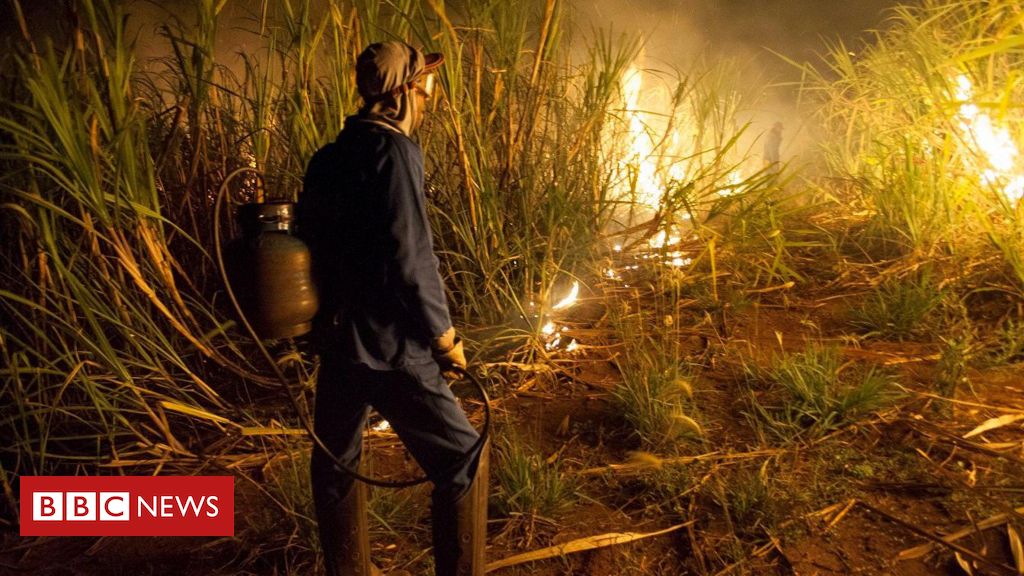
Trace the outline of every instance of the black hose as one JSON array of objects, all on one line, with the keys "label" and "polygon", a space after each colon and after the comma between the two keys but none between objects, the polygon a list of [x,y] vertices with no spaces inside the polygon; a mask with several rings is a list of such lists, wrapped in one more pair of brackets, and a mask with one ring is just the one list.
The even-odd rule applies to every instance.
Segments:
[{"label": "black hose", "polygon": [[[243,167],[231,172],[220,186],[215,202],[213,219],[215,251],[218,266],[228,297],[246,330],[254,341],[284,389],[286,395],[299,416],[301,424],[314,443],[314,449],[318,448],[330,457],[336,469],[360,481],[373,486],[387,488],[404,488],[428,482],[429,478],[425,476],[403,481],[387,481],[363,475],[343,462],[328,448],[315,432],[308,416],[290,390],[290,382],[267,349],[247,318],[232,288],[223,259],[220,231],[221,208],[229,183],[240,174],[250,172],[259,173],[255,168]],[[463,368],[456,367],[453,369],[466,377],[480,392],[484,408],[485,418],[477,440],[466,455],[467,459],[476,455],[489,436],[491,420],[491,410],[489,398],[484,387],[475,376]],[[465,464],[465,459],[458,459],[445,473],[453,472]]]}]

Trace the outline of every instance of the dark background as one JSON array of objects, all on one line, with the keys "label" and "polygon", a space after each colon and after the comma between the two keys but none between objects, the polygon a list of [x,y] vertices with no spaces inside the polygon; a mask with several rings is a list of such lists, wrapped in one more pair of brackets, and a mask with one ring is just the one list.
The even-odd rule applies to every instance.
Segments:
[{"label": "dark background", "polygon": [[[643,35],[645,43],[641,65],[655,70],[686,72],[695,61],[715,65],[719,58],[728,58],[741,72],[738,76],[741,88],[767,85],[737,120],[750,123],[752,136],[768,129],[776,120],[785,122],[783,153],[795,159],[814,140],[808,134],[808,117],[798,109],[799,91],[796,86],[802,75],[798,66],[786,61],[809,62],[824,70],[820,57],[830,45],[842,40],[847,50],[854,53],[872,39],[871,31],[884,27],[889,9],[915,0],[718,0],[565,0],[576,25],[571,32],[581,50],[598,29],[612,31],[614,35]],[[159,25],[172,17],[192,20],[194,0],[95,0],[126,3],[139,32],[140,66],[150,66],[152,56],[166,56],[167,42],[156,33]],[[217,61],[233,68],[241,66],[239,55],[257,49],[255,38],[242,30],[256,27],[251,17],[260,8],[260,0],[231,0],[219,25]],[[41,34],[54,33],[68,8],[64,0],[22,0],[22,5],[37,43]],[[0,37],[19,42],[21,37],[9,0],[0,0]],[[538,15],[543,14],[545,0],[515,0]],[[471,11],[475,0],[447,0],[448,5]],[[313,0],[314,8],[323,0]],[[670,83],[671,73],[664,78]]]},{"label": "dark background", "polygon": [[[632,33],[640,32],[649,37],[648,56],[658,55],[668,61],[690,56],[702,50],[760,60],[769,50],[781,53],[795,60],[811,60],[822,48],[825,40],[843,39],[853,48],[865,37],[863,31],[877,28],[884,23],[885,10],[900,3],[892,0],[568,0],[583,35],[594,27],[611,28],[617,32]],[[21,0],[21,4],[35,31],[49,30],[66,10],[63,0]],[[166,0],[159,2],[144,0],[96,0],[101,1],[122,1],[131,7],[130,11],[156,23],[165,18],[159,13],[166,8],[175,14],[187,15],[193,0]],[[5,0],[0,3],[0,31],[4,36],[19,35],[10,1]],[[232,15],[258,9],[259,0],[231,0]],[[764,65],[774,71],[784,73],[786,68],[775,58],[764,58]],[[526,6],[534,3],[537,11],[543,10],[543,0],[519,0]],[[472,9],[473,0],[449,3],[460,4]]]}]

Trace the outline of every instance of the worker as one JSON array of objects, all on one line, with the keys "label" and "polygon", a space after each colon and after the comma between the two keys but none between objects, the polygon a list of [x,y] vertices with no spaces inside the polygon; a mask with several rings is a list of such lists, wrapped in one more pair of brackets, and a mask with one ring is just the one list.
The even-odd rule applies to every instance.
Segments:
[{"label": "worker", "polygon": [[[437,576],[482,575],[486,514],[487,451],[450,390],[442,373],[466,365],[463,346],[452,325],[427,216],[422,148],[411,138],[421,122],[435,87],[435,72],[443,62],[443,54],[426,54],[402,42],[393,41],[369,45],[356,59],[356,84],[364,105],[347,120],[336,140],[317,151],[309,163],[298,205],[299,234],[310,246],[314,274],[321,299],[315,338],[321,357],[314,413],[314,431],[327,449],[346,466],[354,470],[360,463],[362,434],[371,405],[389,422],[432,483],[432,536]],[[380,574],[370,560],[366,512],[366,486],[336,466],[333,456],[315,444],[311,464],[312,489],[327,574],[337,576]]]},{"label": "worker", "polygon": [[773,125],[765,140],[763,157],[764,157],[765,166],[777,172],[780,168],[780,164],[781,160],[780,151],[782,139],[783,126],[782,122],[777,121]]}]

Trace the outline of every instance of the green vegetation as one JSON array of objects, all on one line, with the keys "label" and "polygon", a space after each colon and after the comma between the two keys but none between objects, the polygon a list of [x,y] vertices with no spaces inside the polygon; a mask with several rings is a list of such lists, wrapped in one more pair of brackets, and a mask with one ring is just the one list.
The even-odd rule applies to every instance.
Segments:
[{"label": "green vegetation", "polygon": [[699,441],[704,433],[699,423],[694,419],[692,377],[679,364],[678,360],[664,354],[672,348],[653,338],[635,337],[626,342],[626,352],[618,363],[623,382],[612,391],[613,405],[617,413],[620,413],[645,449],[667,449],[673,452],[677,443],[689,440]]},{"label": "green vegetation", "polygon": [[752,368],[749,377],[753,384],[765,387],[765,394],[751,390],[749,400],[750,416],[755,427],[760,433],[764,443],[768,434],[785,442],[814,439],[848,423],[858,416],[889,403],[894,397],[894,377],[875,367],[847,366],[835,348],[822,348],[812,345],[806,351],[780,357],[767,369]]},{"label": "green vegetation", "polygon": [[919,277],[902,280],[887,280],[868,296],[861,306],[852,310],[850,323],[867,337],[901,340],[930,335],[938,325],[935,314],[944,297],[943,293],[930,279],[926,274]]},{"label": "green vegetation", "polygon": [[808,95],[819,104],[827,159],[834,175],[851,183],[846,201],[865,208],[871,215],[870,237],[883,238],[902,246],[904,254],[922,258],[946,253],[967,261],[995,247],[1010,270],[1022,281],[1020,219],[1016,206],[1023,182],[1011,159],[1022,139],[1017,109],[1009,104],[1021,100],[1023,87],[1015,80],[1020,63],[1021,31],[1010,23],[1019,7],[1011,0],[977,3],[927,0],[919,6],[902,6],[893,10],[888,28],[860,51],[838,44],[828,52],[829,70],[827,75],[806,69],[815,80],[807,85]]},{"label": "green vegetation", "polygon": [[1024,322],[1018,321],[1011,318],[998,327],[993,338],[994,344],[985,359],[989,364],[998,365],[1021,361],[1024,357]]},{"label": "green vegetation", "polygon": [[764,530],[773,528],[783,504],[782,495],[770,476],[767,460],[763,465],[756,469],[740,468],[725,477],[715,497],[737,533],[749,535],[757,534]]},{"label": "green vegetation", "polygon": [[537,453],[513,433],[502,435],[495,447],[495,459],[491,469],[497,486],[492,498],[497,512],[506,517],[514,516],[532,523],[537,517],[551,521],[558,521],[567,509],[573,505],[578,498],[575,478],[563,471],[563,466],[557,457],[548,459]]}]

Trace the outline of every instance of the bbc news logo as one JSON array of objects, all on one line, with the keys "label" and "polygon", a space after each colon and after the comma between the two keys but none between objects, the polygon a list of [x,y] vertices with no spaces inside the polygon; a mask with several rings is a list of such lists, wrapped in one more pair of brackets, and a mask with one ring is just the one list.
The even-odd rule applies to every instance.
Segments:
[{"label": "bbc news logo", "polygon": [[234,478],[229,476],[92,477],[22,476],[20,488],[21,536],[232,536],[234,532]]},{"label": "bbc news logo", "polygon": [[33,521],[131,521],[131,502],[136,504],[135,518],[150,518],[201,517],[216,518],[220,513],[218,503],[219,497],[215,495],[203,495],[197,499],[193,496],[166,495],[145,497],[138,496],[133,500],[130,492],[33,492]]}]

